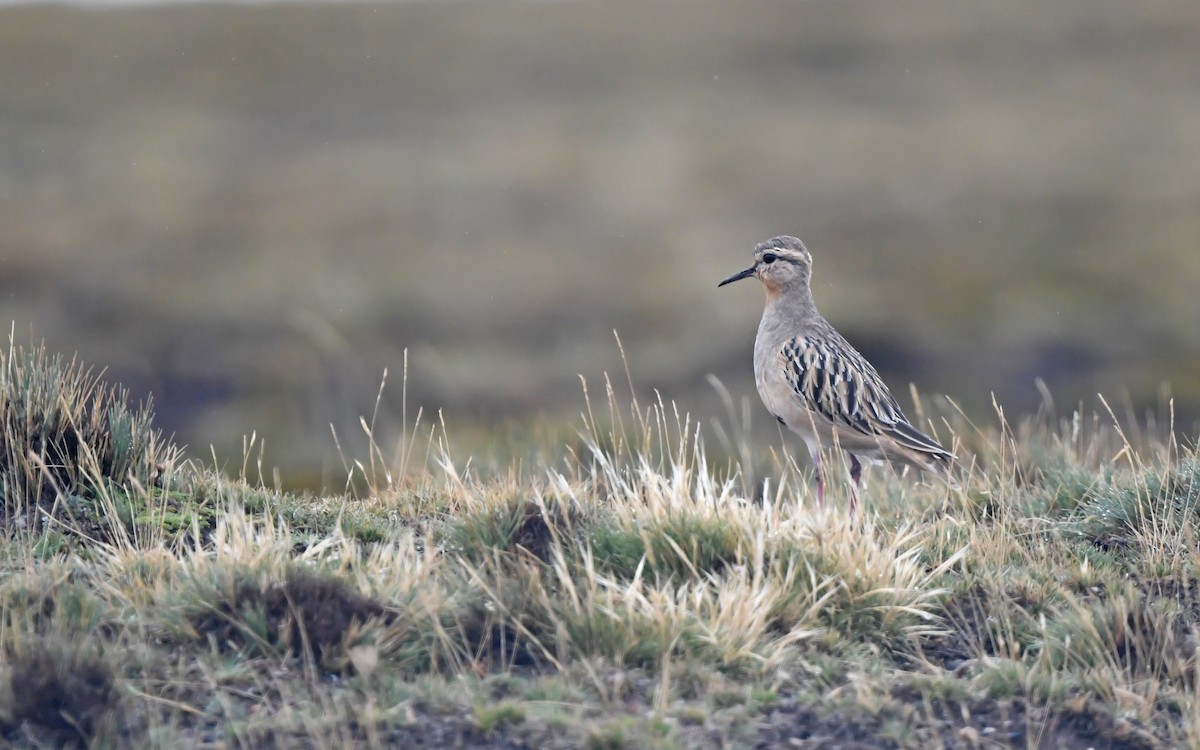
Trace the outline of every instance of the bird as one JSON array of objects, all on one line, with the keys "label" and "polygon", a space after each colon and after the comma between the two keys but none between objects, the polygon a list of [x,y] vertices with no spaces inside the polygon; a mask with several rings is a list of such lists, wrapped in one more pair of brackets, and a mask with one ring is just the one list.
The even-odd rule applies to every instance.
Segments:
[{"label": "bird", "polygon": [[862,460],[909,465],[942,477],[953,485],[954,456],[937,441],[912,425],[874,367],[817,310],[811,290],[812,255],[800,240],[792,236],[778,236],[755,246],[753,265],[719,282],[718,287],[755,276],[765,288],[766,302],[754,345],[754,369],[756,386],[763,403],[778,421],[803,439],[813,461],[818,504],[823,506],[825,484],[821,458],[823,451],[840,450],[849,454],[851,479],[850,510],[853,515],[861,480]]}]

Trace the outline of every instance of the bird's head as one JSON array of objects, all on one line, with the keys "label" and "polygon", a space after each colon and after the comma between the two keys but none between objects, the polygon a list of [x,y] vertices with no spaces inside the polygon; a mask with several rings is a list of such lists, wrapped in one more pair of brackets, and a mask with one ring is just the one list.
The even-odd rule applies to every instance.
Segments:
[{"label": "bird's head", "polygon": [[799,239],[789,236],[781,236],[758,244],[754,250],[754,263],[750,267],[731,276],[717,285],[721,286],[752,276],[757,277],[766,289],[769,297],[774,298],[789,290],[806,290],[809,286],[811,275],[811,255]]}]

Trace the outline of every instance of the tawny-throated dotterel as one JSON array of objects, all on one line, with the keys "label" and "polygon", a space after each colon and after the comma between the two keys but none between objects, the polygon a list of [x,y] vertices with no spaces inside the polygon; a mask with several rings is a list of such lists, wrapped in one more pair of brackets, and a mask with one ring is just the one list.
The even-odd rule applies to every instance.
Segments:
[{"label": "tawny-throated dotterel", "polygon": [[852,512],[861,478],[861,458],[907,464],[950,480],[955,457],[935,440],[912,426],[874,367],[817,311],[810,286],[812,258],[804,243],[792,236],[779,236],[755,246],[754,264],[722,281],[718,286],[756,276],[766,289],[766,305],[755,340],[754,365],[756,385],[763,402],[778,421],[803,438],[812,458],[816,477],[818,502],[824,502],[824,482],[821,454],[840,449],[850,455],[851,503]]}]

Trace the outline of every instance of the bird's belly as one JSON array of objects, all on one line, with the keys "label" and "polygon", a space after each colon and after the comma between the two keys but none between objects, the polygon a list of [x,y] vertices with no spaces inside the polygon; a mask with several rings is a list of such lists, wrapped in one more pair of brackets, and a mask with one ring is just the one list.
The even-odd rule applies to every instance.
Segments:
[{"label": "bird's belly", "polygon": [[781,377],[765,377],[761,376],[755,379],[762,402],[772,414],[789,429],[803,438],[811,450],[832,437],[832,425],[818,413],[809,411],[794,394],[791,385]]},{"label": "bird's belly", "polygon": [[768,377],[759,379],[757,384],[760,396],[768,410],[790,430],[803,438],[810,452],[840,448],[866,459],[881,460],[885,458],[877,436],[864,434],[849,427],[836,425],[819,412],[805,408],[802,401],[794,396],[791,385],[782,378],[775,379]]}]

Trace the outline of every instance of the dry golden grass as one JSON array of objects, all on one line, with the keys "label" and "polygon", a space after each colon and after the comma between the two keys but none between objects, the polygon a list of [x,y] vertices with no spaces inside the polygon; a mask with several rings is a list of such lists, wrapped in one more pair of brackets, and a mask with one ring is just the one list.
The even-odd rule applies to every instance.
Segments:
[{"label": "dry golden grass", "polygon": [[[395,447],[379,444],[372,419],[363,422],[371,453],[347,465],[347,492],[335,497],[290,496],[265,483],[250,440],[242,467],[232,478],[190,461],[145,481],[134,473],[107,474],[81,450],[70,490],[53,483],[6,483],[0,586],[0,732],[15,745],[49,747],[386,747],[390,746],[799,747],[1200,747],[1195,651],[1200,620],[1200,561],[1195,542],[1200,474],[1195,448],[1181,446],[1170,431],[1075,414],[974,426],[948,408],[934,424],[965,461],[961,490],[878,469],[869,473],[860,518],[850,518],[839,498],[816,508],[803,472],[781,451],[711,464],[702,428],[663,399],[647,405],[625,399],[607,382],[603,398],[590,398],[570,443],[528,446],[528,460],[503,470],[478,470],[451,450],[447,430],[416,415]],[[73,383],[43,355],[11,349],[4,360],[6,408],[51,418],[52,406],[93,407],[56,398],[21,401],[22,383]],[[4,438],[11,454],[24,437],[8,423]],[[725,441],[736,444],[739,428],[726,424]]]}]

